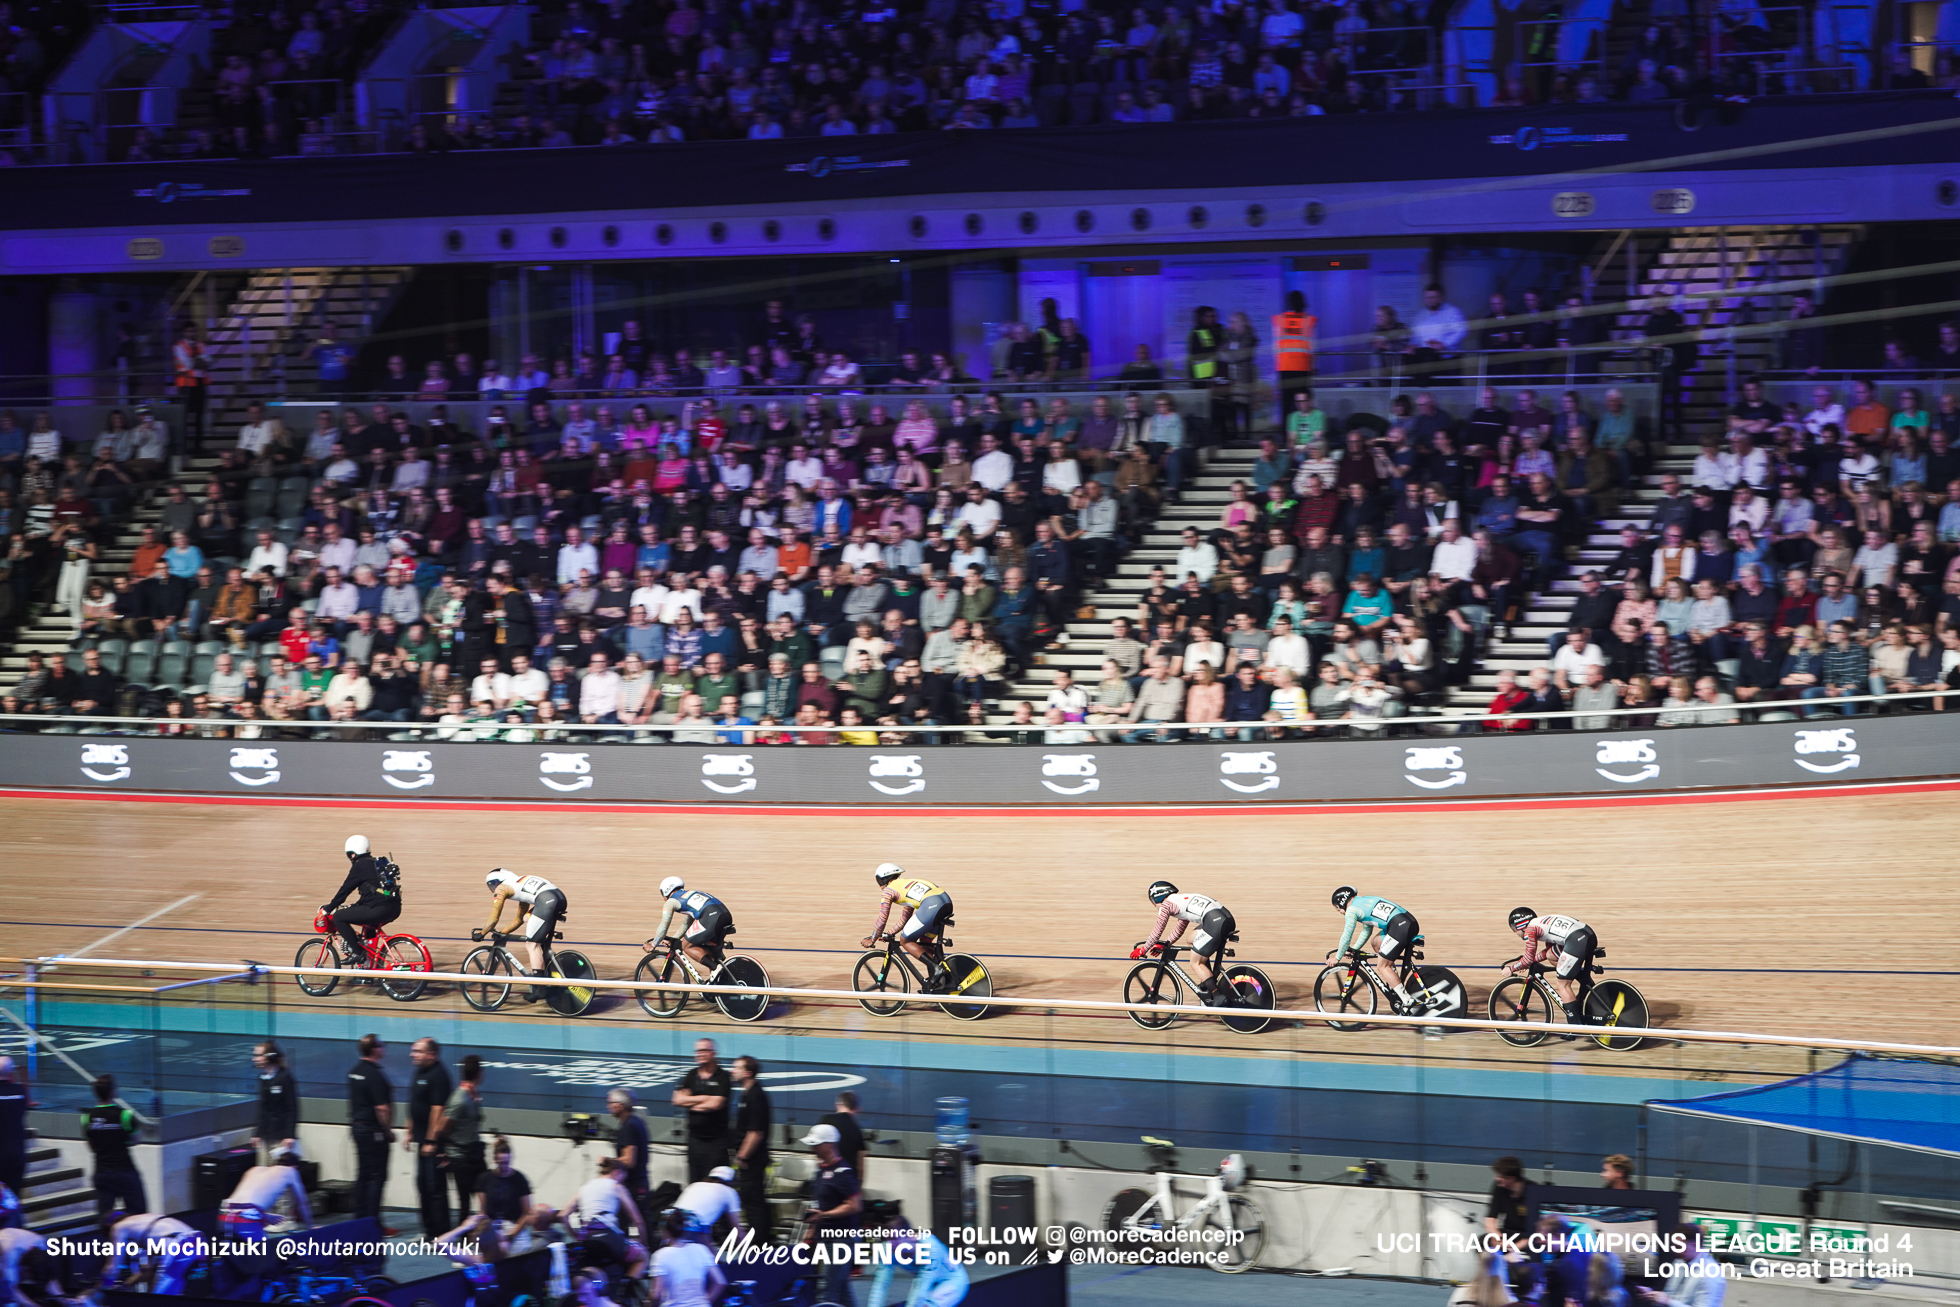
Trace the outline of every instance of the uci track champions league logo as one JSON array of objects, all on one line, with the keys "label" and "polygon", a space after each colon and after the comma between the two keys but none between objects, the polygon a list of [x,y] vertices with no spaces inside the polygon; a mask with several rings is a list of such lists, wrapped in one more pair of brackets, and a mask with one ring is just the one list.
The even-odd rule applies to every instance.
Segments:
[{"label": "uci track champions league logo", "polygon": [[114,783],[128,779],[132,774],[125,744],[87,743],[81,747],[80,766],[84,776],[97,782]]},{"label": "uci track champions league logo", "polygon": [[[1281,784],[1274,753],[1270,751],[1242,752],[1226,751],[1221,753],[1219,783],[1239,793],[1252,794],[1276,789]],[[1258,776],[1262,778],[1254,782],[1234,781],[1233,776]]]},{"label": "uci track champions league logo", "polygon": [[[539,779],[542,784],[555,791],[569,793],[590,788],[594,782],[588,753],[570,753],[545,751],[540,754]],[[569,776],[577,778],[566,781],[553,779],[557,776]]]},{"label": "uci track champions league logo", "polygon": [[[1795,731],[1794,748],[1797,756],[1794,760],[1798,766],[1814,773],[1831,774],[1858,768],[1861,762],[1854,727],[1829,729],[1799,729]],[[1832,754],[1846,755],[1830,762],[1810,762],[1806,757]]]},{"label": "uci track champions league logo", "polygon": [[281,775],[276,748],[260,747],[233,747],[230,753],[229,770],[230,778],[237,783],[250,787],[260,787],[279,783]]}]

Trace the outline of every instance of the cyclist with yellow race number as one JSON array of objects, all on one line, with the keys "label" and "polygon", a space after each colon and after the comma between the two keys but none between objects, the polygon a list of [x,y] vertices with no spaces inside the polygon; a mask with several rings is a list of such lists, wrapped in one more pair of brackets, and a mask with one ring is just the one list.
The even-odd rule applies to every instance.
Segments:
[{"label": "cyclist with yellow race number", "polygon": [[919,962],[926,973],[923,992],[934,993],[944,990],[948,976],[932,967],[924,942],[937,935],[953,914],[953,905],[949,894],[934,882],[921,877],[908,876],[904,868],[894,863],[884,863],[875,868],[874,877],[881,889],[880,914],[872,936],[865,938],[860,947],[873,948],[885,933],[893,908],[898,908],[898,917],[893,927],[899,947]]}]

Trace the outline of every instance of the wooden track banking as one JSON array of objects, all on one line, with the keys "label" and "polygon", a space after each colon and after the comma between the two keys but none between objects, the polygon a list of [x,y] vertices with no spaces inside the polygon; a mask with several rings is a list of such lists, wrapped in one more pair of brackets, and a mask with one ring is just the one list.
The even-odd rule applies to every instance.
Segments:
[{"label": "wooden track banking", "polygon": [[[551,877],[571,899],[565,934],[611,978],[627,978],[658,918],[657,881],[674,872],[731,903],[741,948],[756,950],[778,984],[849,988],[849,967],[877,915],[870,868],[889,859],[945,884],[958,904],[957,947],[990,960],[999,994],[1116,999],[1130,948],[1153,919],[1142,888],[1159,876],[1222,899],[1241,920],[1240,959],[1268,966],[1287,1005],[1310,1006],[1313,965],[1338,936],[1329,894],[1341,882],[1397,898],[1422,919],[1430,960],[1458,969],[1480,1007],[1496,963],[1517,953],[1503,916],[1516,903],[1578,915],[1599,928],[1611,967],[1647,994],[1657,1026],[1947,1043],[1960,990],[1960,886],[1948,865],[1960,814],[1949,795],[1925,793],[1530,811],[1027,818],[1008,812],[951,816],[882,811],[856,816],[455,811],[0,800],[0,864],[12,891],[0,916],[0,955],[44,955],[81,949],[191,893],[199,899],[113,941],[103,956],[287,962],[342,873],[341,841],[362,832],[405,867],[405,929],[427,938],[439,970],[456,966],[489,908],[483,873],[499,864]],[[1804,1053],[1691,1046],[1611,1054],[1585,1043],[1512,1051],[1488,1034],[1427,1042],[1408,1032],[1282,1031],[1244,1038],[1209,1022],[1181,1023],[1167,1040],[1114,1016],[1006,1016],[961,1026],[934,1012],[880,1021],[847,1004],[804,1005],[776,1020],[803,1032],[1084,1047],[1157,1045],[1181,1051],[1667,1074],[1713,1079],[1805,1069]],[[370,993],[310,1001],[284,981],[287,1004],[412,1011]],[[650,1022],[628,999],[585,1019]],[[421,1001],[460,1009],[453,994]],[[520,1007],[509,1020],[544,1020]]]}]

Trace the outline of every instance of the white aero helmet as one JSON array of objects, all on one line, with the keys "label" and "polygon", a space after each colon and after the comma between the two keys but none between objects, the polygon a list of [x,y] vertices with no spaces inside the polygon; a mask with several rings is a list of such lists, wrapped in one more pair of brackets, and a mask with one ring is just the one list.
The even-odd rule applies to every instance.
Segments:
[{"label": "white aero helmet", "polygon": [[361,834],[348,837],[344,845],[344,852],[351,857],[367,856],[371,850],[370,840]]},{"label": "white aero helmet", "polygon": [[905,874],[904,869],[897,864],[888,862],[879,865],[874,872],[874,877],[878,884],[884,886],[901,877]]},{"label": "white aero helmet", "polygon": [[662,898],[670,897],[685,888],[684,879],[679,876],[669,876],[662,881],[659,888]]},{"label": "white aero helmet", "polygon": [[494,891],[506,884],[513,883],[520,879],[515,872],[503,868],[497,868],[488,873],[486,880],[486,884],[489,889]]},{"label": "white aero helmet", "polygon": [[1224,1188],[1229,1191],[1236,1190],[1242,1186],[1248,1177],[1247,1169],[1241,1155],[1234,1153],[1222,1157],[1219,1170],[1221,1182]]}]

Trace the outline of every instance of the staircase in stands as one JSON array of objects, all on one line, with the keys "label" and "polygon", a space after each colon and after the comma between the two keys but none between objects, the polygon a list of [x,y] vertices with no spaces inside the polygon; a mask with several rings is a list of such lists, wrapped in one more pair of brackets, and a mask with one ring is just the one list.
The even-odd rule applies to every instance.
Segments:
[{"label": "staircase in stands", "polygon": [[[304,348],[325,321],[335,322],[342,340],[358,344],[382,320],[413,276],[412,267],[357,269],[303,268],[256,271],[235,284],[223,283],[223,314],[204,332],[212,385],[205,421],[205,450],[214,451],[231,446],[250,401],[283,397],[310,398],[318,393],[317,369]],[[128,570],[143,527],[157,525],[167,484],[180,481],[194,499],[218,461],[215,453],[184,454],[171,475],[121,525],[114,538],[102,541],[93,576],[107,577]],[[27,653],[37,651],[51,657],[69,650],[74,619],[40,604],[23,625],[15,644],[0,655],[0,686],[12,685],[25,670]],[[202,291],[183,297],[187,304],[202,298]]]}]

